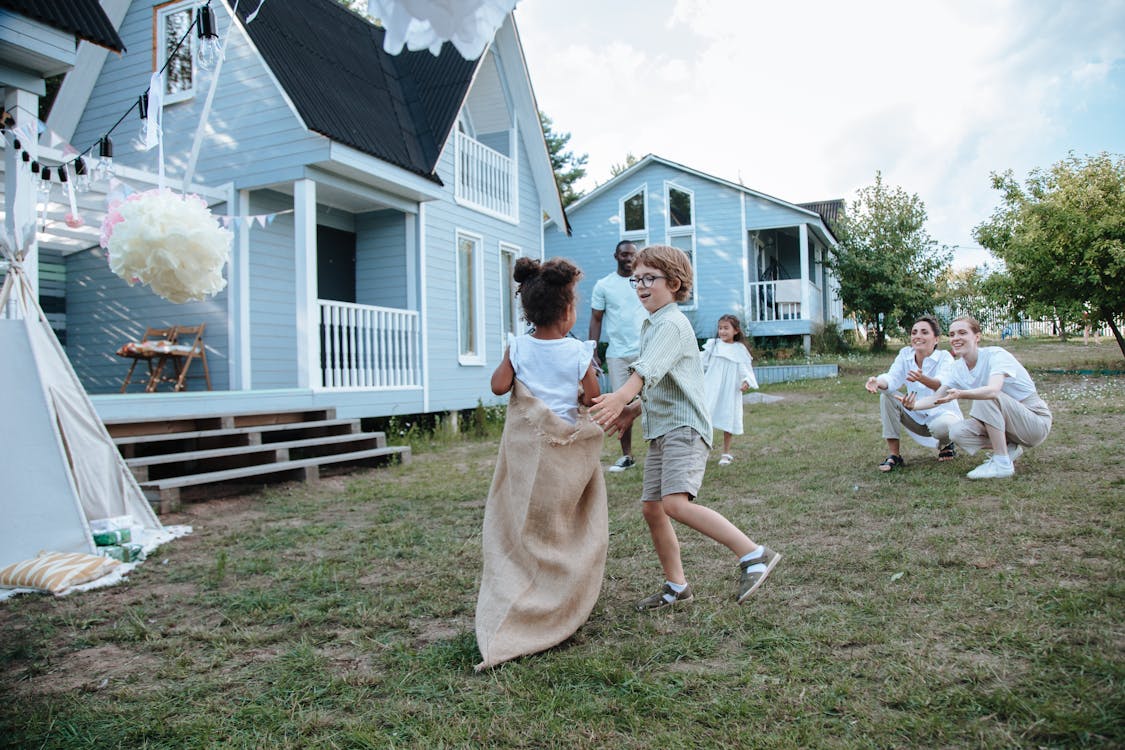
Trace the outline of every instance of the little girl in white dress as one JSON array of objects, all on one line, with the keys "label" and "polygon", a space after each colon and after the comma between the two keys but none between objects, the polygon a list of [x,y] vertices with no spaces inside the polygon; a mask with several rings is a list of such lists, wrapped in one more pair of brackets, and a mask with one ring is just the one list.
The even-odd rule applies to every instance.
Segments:
[{"label": "little girl in white dress", "polygon": [[724,431],[723,448],[719,465],[728,465],[734,460],[731,451],[732,435],[743,435],[743,393],[759,387],[752,366],[752,357],[745,343],[738,317],[727,314],[719,319],[717,337],[708,340],[704,345],[702,357],[706,404],[709,409],[713,428]]}]

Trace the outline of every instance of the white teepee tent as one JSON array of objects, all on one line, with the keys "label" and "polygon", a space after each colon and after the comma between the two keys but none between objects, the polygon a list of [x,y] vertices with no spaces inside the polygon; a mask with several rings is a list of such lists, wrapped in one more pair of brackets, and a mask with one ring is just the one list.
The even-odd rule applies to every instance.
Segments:
[{"label": "white teepee tent", "polygon": [[104,427],[45,316],[26,277],[22,263],[26,253],[8,239],[0,249],[9,266],[0,295],[0,411],[6,439],[0,453],[0,515],[5,533],[0,549],[0,567],[33,557],[41,551],[95,553],[89,521],[128,515],[145,530],[141,542],[147,551],[174,537],[160,523]]}]

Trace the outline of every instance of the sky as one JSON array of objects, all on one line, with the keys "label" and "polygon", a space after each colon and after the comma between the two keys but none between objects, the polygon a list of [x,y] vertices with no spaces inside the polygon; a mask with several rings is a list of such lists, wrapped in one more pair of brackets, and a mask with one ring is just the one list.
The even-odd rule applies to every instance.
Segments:
[{"label": "sky", "polygon": [[1032,169],[1047,169],[1073,152],[1079,157],[1103,152],[1125,156],[1125,0],[936,0],[926,3],[897,0],[774,0],[520,0],[514,11],[539,108],[552,118],[556,132],[570,132],[570,150],[588,155],[587,176],[578,186],[585,191],[611,178],[610,166],[650,153],[793,203],[842,198],[850,201],[881,172],[884,183],[917,195],[927,207],[929,236],[953,250],[956,268],[994,262],[973,238],[973,229],[990,216],[1001,201],[989,175],[1010,170],[1022,184]]}]

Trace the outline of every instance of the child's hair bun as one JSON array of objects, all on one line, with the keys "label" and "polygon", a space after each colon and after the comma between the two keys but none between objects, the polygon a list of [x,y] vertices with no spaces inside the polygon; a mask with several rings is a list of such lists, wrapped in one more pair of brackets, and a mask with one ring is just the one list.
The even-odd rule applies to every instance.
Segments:
[{"label": "child's hair bun", "polygon": [[543,280],[547,283],[554,286],[568,286],[572,284],[580,274],[578,268],[567,260],[560,258],[552,258],[542,265],[541,272],[543,276]]},{"label": "child's hair bun", "polygon": [[518,283],[522,283],[540,273],[540,262],[536,259],[524,256],[522,256],[516,259],[513,274],[513,280]]}]

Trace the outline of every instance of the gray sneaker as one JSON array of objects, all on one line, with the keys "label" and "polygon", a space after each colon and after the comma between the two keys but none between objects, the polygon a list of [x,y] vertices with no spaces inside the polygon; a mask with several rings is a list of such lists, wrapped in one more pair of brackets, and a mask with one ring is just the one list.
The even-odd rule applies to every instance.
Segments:
[{"label": "gray sneaker", "polygon": [[760,545],[760,554],[756,557],[744,562],[739,562],[740,576],[735,600],[740,604],[761,585],[783,556],[764,545]]},{"label": "gray sneaker", "polygon": [[634,608],[638,611],[643,611],[662,608],[668,606],[691,602],[694,598],[689,584],[683,591],[678,593],[665,582],[660,591],[637,602]]},{"label": "gray sneaker", "polygon": [[628,456],[626,455],[617,460],[615,463],[608,467],[607,471],[614,473],[622,472],[634,467],[635,465],[635,461],[632,456]]}]

